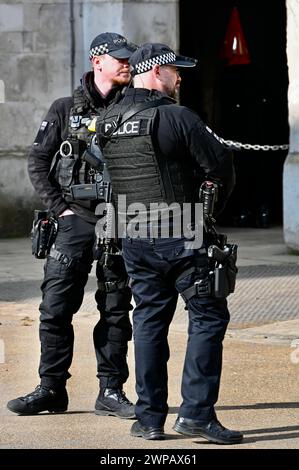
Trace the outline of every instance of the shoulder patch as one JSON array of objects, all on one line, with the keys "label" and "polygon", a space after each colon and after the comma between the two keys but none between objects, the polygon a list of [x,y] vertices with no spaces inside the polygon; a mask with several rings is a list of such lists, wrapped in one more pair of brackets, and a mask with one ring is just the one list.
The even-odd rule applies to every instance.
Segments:
[{"label": "shoulder patch", "polygon": [[38,145],[42,143],[44,138],[44,134],[49,124],[49,122],[47,121],[42,121],[41,125],[38,132],[34,142],[34,145]]},{"label": "shoulder patch", "polygon": [[49,123],[48,121],[43,121],[40,127],[40,130],[45,131],[45,130]]}]

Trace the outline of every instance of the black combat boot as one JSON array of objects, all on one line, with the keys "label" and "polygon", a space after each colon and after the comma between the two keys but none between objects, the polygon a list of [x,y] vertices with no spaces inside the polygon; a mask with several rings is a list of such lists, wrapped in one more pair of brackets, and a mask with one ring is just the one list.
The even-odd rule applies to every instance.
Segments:
[{"label": "black combat boot", "polygon": [[23,397],[20,397],[12,400],[7,403],[7,408],[11,411],[18,414],[23,415],[34,415],[39,413],[43,411],[47,411],[57,413],[66,412],[68,405],[68,397],[67,392],[65,387],[55,390],[43,387],[39,384],[34,391]]},{"label": "black combat boot", "polygon": [[136,437],[143,437],[144,439],[151,440],[161,440],[165,438],[164,430],[163,426],[150,426],[142,425],[139,421],[135,421],[137,422],[134,422],[131,428],[130,435]]},{"label": "black combat boot", "polygon": [[221,423],[215,418],[210,421],[206,423],[202,423],[192,419],[182,417],[178,417],[173,428],[177,432],[184,435],[192,437],[202,437],[213,443],[220,444],[237,444],[241,442],[243,438],[243,434],[238,431],[230,430],[221,425]]},{"label": "black combat boot", "polygon": [[130,419],[135,418],[135,407],[132,402],[129,401],[125,394],[123,390],[119,388],[101,388],[95,404],[95,414],[100,415],[109,415]]}]

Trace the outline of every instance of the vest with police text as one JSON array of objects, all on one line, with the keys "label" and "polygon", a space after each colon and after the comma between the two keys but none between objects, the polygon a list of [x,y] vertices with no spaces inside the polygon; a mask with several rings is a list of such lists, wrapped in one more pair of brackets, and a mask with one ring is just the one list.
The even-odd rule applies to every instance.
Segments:
[{"label": "vest with police text", "polygon": [[[174,199],[173,189],[170,180],[166,161],[161,159],[155,150],[152,138],[152,133],[158,108],[149,108],[141,111],[122,123],[121,117],[125,111],[123,106],[115,104],[102,114],[97,126],[98,136],[113,186],[113,194],[118,195],[125,195],[127,206],[136,202],[144,204],[148,209],[150,203],[165,203],[170,204]],[[113,126],[117,129],[111,134]],[[171,104],[166,99],[164,104]],[[104,137],[109,134],[108,138]]]}]

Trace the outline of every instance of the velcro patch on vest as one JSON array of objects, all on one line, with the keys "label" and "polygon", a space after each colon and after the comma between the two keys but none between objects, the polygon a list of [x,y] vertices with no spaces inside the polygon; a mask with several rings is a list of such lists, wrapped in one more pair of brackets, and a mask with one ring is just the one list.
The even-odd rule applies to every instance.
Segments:
[{"label": "velcro patch on vest", "polygon": [[[111,134],[113,135],[124,136],[128,136],[139,135],[140,125],[140,118],[139,120],[135,120],[129,121],[124,122],[117,130]],[[111,122],[106,122],[104,125],[104,133],[108,132],[111,127],[114,126],[116,127],[116,123],[113,121]]]},{"label": "velcro patch on vest", "polygon": [[72,129],[76,129],[80,127],[81,123],[82,117],[81,115],[71,115],[70,118],[70,126]]}]

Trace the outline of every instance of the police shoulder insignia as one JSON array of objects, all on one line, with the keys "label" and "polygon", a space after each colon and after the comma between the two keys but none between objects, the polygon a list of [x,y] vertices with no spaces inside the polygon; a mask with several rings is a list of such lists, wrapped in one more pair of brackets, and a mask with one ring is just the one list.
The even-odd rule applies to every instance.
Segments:
[{"label": "police shoulder insignia", "polygon": [[34,142],[34,145],[38,145],[42,143],[44,138],[44,134],[49,124],[49,122],[47,121],[42,121],[41,125],[38,132]]},{"label": "police shoulder insignia", "polygon": [[49,121],[42,121],[42,123],[40,127],[40,130],[45,131],[45,130],[49,123],[47,122]]}]

